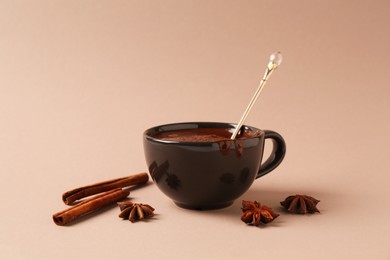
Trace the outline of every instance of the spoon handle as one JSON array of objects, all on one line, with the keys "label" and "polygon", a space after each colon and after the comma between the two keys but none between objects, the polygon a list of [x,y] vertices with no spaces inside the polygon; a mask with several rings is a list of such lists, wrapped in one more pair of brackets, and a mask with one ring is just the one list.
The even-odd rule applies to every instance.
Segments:
[{"label": "spoon handle", "polygon": [[233,140],[235,139],[241,128],[249,113],[266,83],[273,71],[281,64],[281,60],[282,60],[280,52],[278,52],[272,54],[265,73],[256,91],[246,109],[235,129],[230,139]]}]

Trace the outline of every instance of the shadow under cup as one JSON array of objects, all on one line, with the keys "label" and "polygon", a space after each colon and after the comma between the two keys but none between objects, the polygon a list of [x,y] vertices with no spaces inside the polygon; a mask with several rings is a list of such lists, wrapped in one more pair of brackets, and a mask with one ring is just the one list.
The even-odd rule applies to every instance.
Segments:
[{"label": "shadow under cup", "polygon": [[[180,123],[157,126],[149,129],[144,132],[143,138],[145,157],[152,178],[160,190],[175,202],[180,207],[192,209],[213,209],[226,207],[230,205],[239,197],[249,189],[255,179],[267,174],[278,166],[284,158],[286,147],[284,140],[278,133],[268,130],[262,130],[249,126],[242,126],[239,137],[234,140],[229,139],[235,128],[235,124],[203,122],[191,122],[189,123]],[[216,131],[225,133],[223,140],[203,142],[195,141],[164,140],[158,137],[165,132],[178,131],[178,133],[184,130],[210,132]],[[265,139],[271,139],[273,147],[272,151],[268,159],[262,164]]]}]

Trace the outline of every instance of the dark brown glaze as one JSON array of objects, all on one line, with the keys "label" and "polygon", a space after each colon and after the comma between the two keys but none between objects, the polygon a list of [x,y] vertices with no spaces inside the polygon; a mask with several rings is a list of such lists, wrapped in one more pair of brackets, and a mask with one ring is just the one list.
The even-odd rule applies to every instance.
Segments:
[{"label": "dark brown glaze", "polygon": [[[248,190],[255,179],[264,175],[273,170],[282,161],[285,151],[285,146],[283,138],[275,132],[244,126],[241,131],[241,135],[235,140],[230,140],[231,134],[234,130],[235,125],[226,123],[192,122],[190,123],[181,123],[158,126],[149,129],[144,132],[144,149],[146,161],[151,177],[161,191],[181,207],[193,209],[212,209],[226,207]],[[261,164],[266,137],[271,138],[273,147],[273,151],[265,163]],[[175,133],[186,137],[185,141],[160,139],[166,137],[170,134]],[[195,135],[210,135],[214,136],[193,137]]]}]

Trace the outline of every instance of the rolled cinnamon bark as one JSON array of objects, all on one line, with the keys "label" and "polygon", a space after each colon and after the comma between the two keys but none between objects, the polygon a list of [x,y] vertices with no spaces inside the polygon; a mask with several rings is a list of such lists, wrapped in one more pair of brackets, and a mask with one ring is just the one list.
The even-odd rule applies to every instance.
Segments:
[{"label": "rolled cinnamon bark", "polygon": [[63,226],[75,219],[81,216],[91,212],[105,206],[118,201],[128,196],[130,192],[126,190],[122,190],[121,188],[116,188],[118,189],[111,190],[107,192],[103,193],[81,202],[72,207],[57,213],[53,215],[53,220],[55,224]]},{"label": "rolled cinnamon bark", "polygon": [[140,173],[133,175],[129,176],[110,180],[94,184],[81,187],[65,192],[62,196],[64,203],[68,205],[77,200],[89,196],[117,188],[121,188],[134,185],[138,185],[143,184],[147,182],[149,177],[147,173]]}]

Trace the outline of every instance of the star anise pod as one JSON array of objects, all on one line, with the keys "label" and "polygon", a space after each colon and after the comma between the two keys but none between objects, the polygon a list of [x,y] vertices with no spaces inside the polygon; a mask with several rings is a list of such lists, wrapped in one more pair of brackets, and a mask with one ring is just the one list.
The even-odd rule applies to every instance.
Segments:
[{"label": "star anise pod", "polygon": [[316,206],[320,201],[310,196],[304,195],[292,195],[287,197],[284,201],[280,202],[283,207],[288,211],[292,213],[301,214],[320,212],[317,208]]},{"label": "star anise pod", "polygon": [[243,200],[242,204],[242,208],[241,208],[244,213],[241,217],[241,220],[246,223],[250,225],[254,225],[257,226],[261,223],[265,224],[271,222],[280,215],[276,213],[272,210],[272,209],[264,205],[261,205],[259,202],[255,201],[247,201]]},{"label": "star anise pod", "polygon": [[145,204],[138,203],[134,203],[130,201],[126,201],[122,202],[117,203],[120,208],[121,212],[119,215],[119,217],[130,220],[132,222],[133,222],[154,216],[153,212],[155,209],[149,205]]}]

